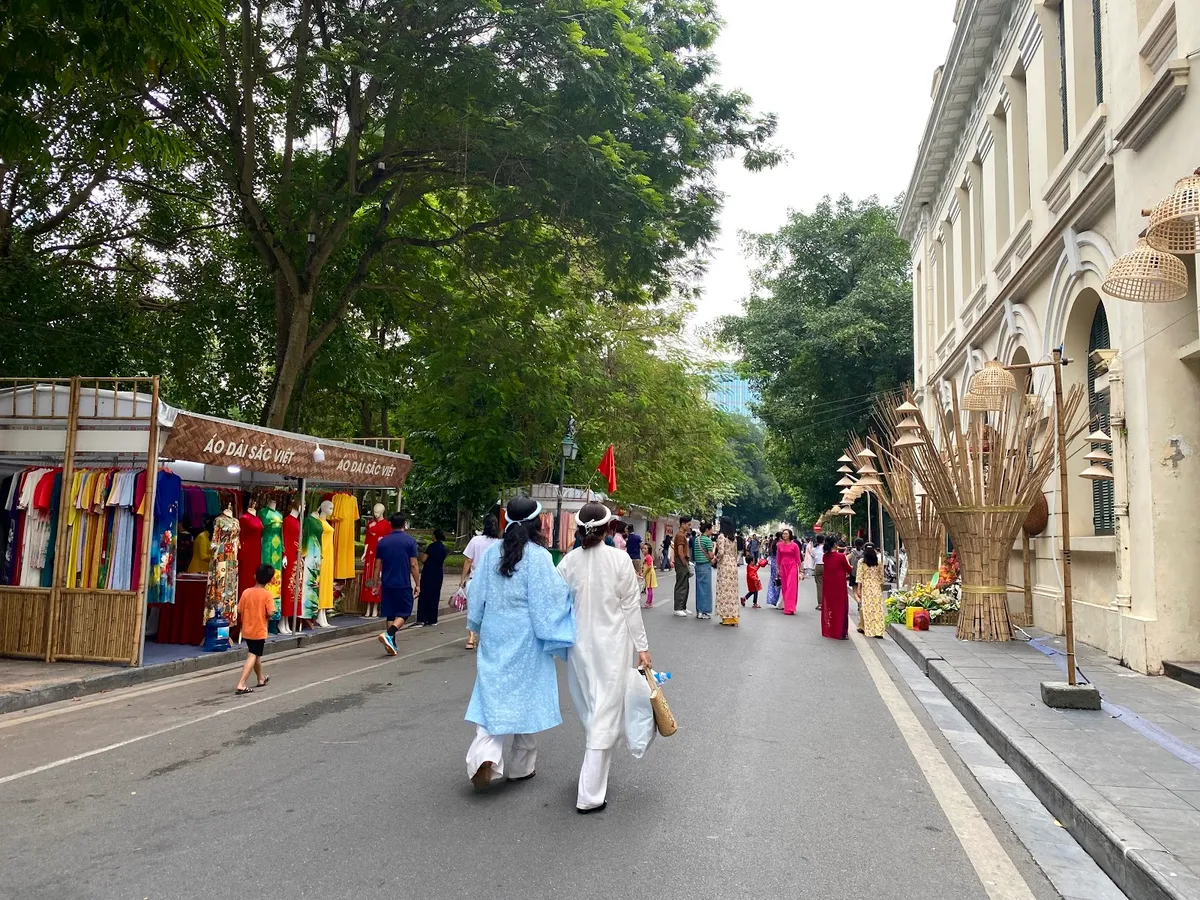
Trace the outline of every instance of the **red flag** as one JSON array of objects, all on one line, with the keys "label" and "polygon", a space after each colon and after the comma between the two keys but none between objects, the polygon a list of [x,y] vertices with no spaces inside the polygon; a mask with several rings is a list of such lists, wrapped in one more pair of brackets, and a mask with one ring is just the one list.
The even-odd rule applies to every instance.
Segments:
[{"label": "red flag", "polygon": [[617,490],[617,478],[615,462],[614,446],[610,444],[597,470],[601,474],[606,478],[608,489],[608,493],[611,494]]}]

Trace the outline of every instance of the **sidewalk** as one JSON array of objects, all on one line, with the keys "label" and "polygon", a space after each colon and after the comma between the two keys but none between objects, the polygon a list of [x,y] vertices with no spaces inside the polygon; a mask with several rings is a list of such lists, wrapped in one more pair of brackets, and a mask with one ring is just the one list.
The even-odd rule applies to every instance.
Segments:
[{"label": "sidewalk", "polygon": [[1102,712],[1062,711],[1048,708],[1040,701],[1040,682],[1066,680],[1060,638],[1034,631],[1036,646],[1024,641],[995,644],[958,642],[953,628],[937,627],[926,633],[891,626],[890,635],[918,665],[1131,900],[1200,900],[1200,691],[1165,678],[1143,676],[1122,667],[1095,648],[1077,645],[1078,667],[1101,690],[1105,703]]},{"label": "sidewalk", "polygon": [[[0,715],[29,708],[243,661],[247,652],[244,644],[223,652],[206,652],[198,646],[146,642],[144,666],[134,668],[125,666],[68,662],[45,663],[38,661],[0,658]],[[383,619],[349,615],[333,616],[330,628],[306,630],[301,634],[268,636],[267,653],[316,647],[331,641],[376,633],[383,628]],[[458,579],[451,577],[443,584],[442,601],[439,616],[454,615],[447,604],[458,585]]]}]

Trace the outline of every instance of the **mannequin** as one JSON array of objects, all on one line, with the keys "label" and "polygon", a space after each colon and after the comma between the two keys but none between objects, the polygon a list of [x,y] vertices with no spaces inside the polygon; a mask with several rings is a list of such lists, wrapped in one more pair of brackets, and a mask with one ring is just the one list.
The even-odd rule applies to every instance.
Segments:
[{"label": "mannequin", "polygon": [[316,623],[318,627],[332,627],[326,617],[328,612],[334,608],[334,585],[336,560],[335,556],[334,529],[329,520],[333,510],[333,502],[326,500],[321,503],[318,509],[318,515],[322,524],[321,549],[322,566],[321,564],[318,597],[319,610]]},{"label": "mannequin", "polygon": [[302,597],[302,574],[303,568],[300,552],[301,526],[298,508],[292,507],[282,523],[282,568],[283,572],[281,588],[281,615],[280,634],[292,634],[290,620],[298,612],[297,607]]},{"label": "mannequin", "polygon": [[214,520],[211,548],[211,558],[205,605],[205,622],[219,610],[229,619],[231,630],[235,623],[238,609],[238,561],[240,522],[233,516],[231,507],[227,505],[220,515]]},{"label": "mannequin", "polygon": [[239,598],[242,591],[255,586],[255,571],[262,560],[262,539],[264,528],[257,514],[256,503],[251,499],[246,510],[239,518],[240,540],[238,558],[238,584]]},{"label": "mannequin", "polygon": [[259,563],[271,565],[275,570],[275,574],[266,589],[271,593],[274,603],[271,620],[279,622],[281,614],[281,593],[283,561],[283,536],[282,532],[283,516],[277,511],[276,501],[270,500],[264,508],[257,514],[262,528],[262,544]]},{"label": "mannequin", "polygon": [[376,503],[372,509],[373,520],[367,525],[363,558],[363,567],[361,597],[366,606],[366,617],[371,618],[379,616],[380,588],[379,574],[376,570],[376,549],[380,538],[392,532],[391,524],[384,517],[387,508],[381,503]]},{"label": "mannequin", "polygon": [[318,627],[329,627],[327,612],[333,605],[333,569],[332,526],[326,521],[333,504],[326,500],[314,511],[304,518],[302,539],[304,571],[303,575],[302,614],[303,618],[314,621]]}]

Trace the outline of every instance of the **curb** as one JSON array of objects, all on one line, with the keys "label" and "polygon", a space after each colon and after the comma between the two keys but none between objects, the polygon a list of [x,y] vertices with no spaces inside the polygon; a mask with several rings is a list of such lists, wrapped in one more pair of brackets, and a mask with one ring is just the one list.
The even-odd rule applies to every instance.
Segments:
[{"label": "curb", "polygon": [[1200,879],[1133,821],[1053,755],[941,657],[907,629],[894,624],[888,628],[892,638],[940,690],[994,750],[1004,760],[1130,900],[1195,900],[1200,897]]},{"label": "curb", "polygon": [[[248,654],[246,648],[243,646],[222,652],[218,652],[136,668],[122,668],[109,672],[24,692],[0,695],[0,715],[103,692],[243,662]],[[283,637],[269,642],[267,647],[274,653],[291,650],[301,650],[344,638],[357,637],[377,632],[381,629],[378,623],[369,622],[356,625]]]}]

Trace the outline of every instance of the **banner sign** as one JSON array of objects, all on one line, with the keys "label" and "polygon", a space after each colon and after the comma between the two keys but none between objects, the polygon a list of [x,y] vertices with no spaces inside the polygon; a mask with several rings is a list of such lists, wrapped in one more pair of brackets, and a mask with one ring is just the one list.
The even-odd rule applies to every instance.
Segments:
[{"label": "banner sign", "polygon": [[[252,471],[312,480],[326,483],[401,488],[413,461],[409,457],[368,448],[354,449],[341,445],[320,444],[316,441],[216,419],[179,412],[176,416],[162,451],[166,457],[220,466],[236,465]],[[324,455],[323,461],[316,462],[313,454],[319,445]]]}]

